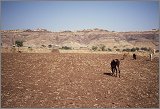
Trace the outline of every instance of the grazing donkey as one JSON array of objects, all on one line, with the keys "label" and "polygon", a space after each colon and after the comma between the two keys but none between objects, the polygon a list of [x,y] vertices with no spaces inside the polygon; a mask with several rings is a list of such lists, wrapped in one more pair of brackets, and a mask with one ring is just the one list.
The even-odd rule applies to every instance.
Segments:
[{"label": "grazing donkey", "polygon": [[136,54],[133,54],[133,59],[136,60]]},{"label": "grazing donkey", "polygon": [[116,78],[117,76],[117,70],[119,74],[119,79],[120,77],[120,68],[119,70],[120,61],[117,59],[111,61],[111,66],[112,74],[113,76],[116,71]]}]

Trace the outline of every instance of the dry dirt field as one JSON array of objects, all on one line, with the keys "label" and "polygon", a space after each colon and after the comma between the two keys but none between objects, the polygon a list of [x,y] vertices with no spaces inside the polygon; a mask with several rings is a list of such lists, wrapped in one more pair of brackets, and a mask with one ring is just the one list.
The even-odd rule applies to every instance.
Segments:
[{"label": "dry dirt field", "polygon": [[84,108],[106,108],[117,107],[121,108],[128,107],[136,107],[159,108],[159,93],[158,88],[159,82],[158,69],[159,71],[158,63],[158,59],[154,59],[152,62],[147,60],[147,58],[138,56],[136,60],[132,60],[131,55],[124,60],[120,60],[121,78],[110,76],[110,63],[112,59],[116,58],[120,59],[123,55],[103,54],[90,54],[63,53],[59,54],[49,53],[2,53],[1,58],[2,58],[1,89],[1,107],[5,107],[7,108],[12,107],[41,108],[39,107],[48,108],[54,107],[57,108],[75,108],[79,107]]}]

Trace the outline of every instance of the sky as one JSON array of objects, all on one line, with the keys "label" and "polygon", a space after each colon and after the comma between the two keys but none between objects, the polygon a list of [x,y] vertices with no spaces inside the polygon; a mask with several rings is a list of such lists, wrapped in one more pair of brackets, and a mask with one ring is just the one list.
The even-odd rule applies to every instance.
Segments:
[{"label": "sky", "polygon": [[159,28],[159,1],[27,1],[1,1],[1,30],[27,29],[32,29],[43,28],[52,31],[58,31],[69,30],[73,31],[87,29],[91,29],[98,28],[107,30],[112,31],[141,31],[155,29]]}]

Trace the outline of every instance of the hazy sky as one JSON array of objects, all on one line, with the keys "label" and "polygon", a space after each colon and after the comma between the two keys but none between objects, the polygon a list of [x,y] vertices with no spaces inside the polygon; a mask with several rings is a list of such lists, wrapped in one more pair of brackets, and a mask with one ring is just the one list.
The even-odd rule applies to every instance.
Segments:
[{"label": "hazy sky", "polygon": [[134,31],[149,30],[155,28],[159,28],[159,5],[158,1],[139,1],[135,2],[127,1],[36,1],[4,1],[2,2],[1,3],[1,18],[2,24],[1,29],[5,30],[18,29],[30,29],[43,28],[54,31],[68,30],[72,30],[72,31],[76,30],[89,29],[98,28],[117,31]]}]

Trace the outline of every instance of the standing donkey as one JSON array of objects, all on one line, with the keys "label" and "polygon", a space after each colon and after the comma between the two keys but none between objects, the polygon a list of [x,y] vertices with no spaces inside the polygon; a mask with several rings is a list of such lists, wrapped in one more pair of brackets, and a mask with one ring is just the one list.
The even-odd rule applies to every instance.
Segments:
[{"label": "standing donkey", "polygon": [[117,70],[119,74],[119,79],[120,77],[120,68],[119,70],[120,61],[117,59],[115,59],[111,61],[111,66],[112,74],[113,76],[116,71],[116,78],[117,76]]}]

